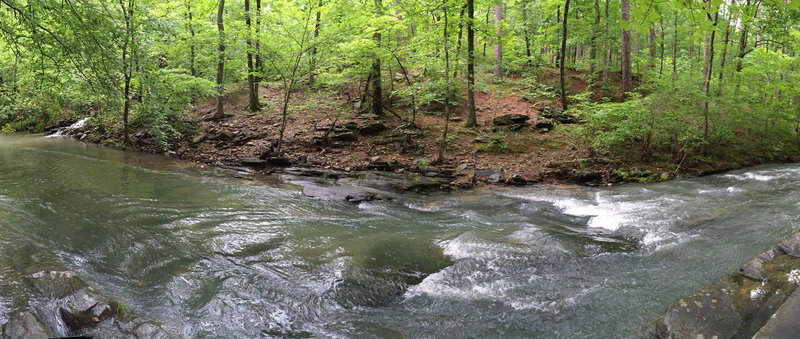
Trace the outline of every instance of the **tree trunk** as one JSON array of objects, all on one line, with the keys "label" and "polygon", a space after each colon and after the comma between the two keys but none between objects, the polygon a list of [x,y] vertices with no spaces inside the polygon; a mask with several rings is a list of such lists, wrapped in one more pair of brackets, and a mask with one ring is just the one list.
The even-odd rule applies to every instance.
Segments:
[{"label": "tree trunk", "polygon": [[[623,28],[621,35],[621,57],[622,79],[623,98],[628,98],[628,93],[633,91],[633,85],[631,63],[631,52],[630,31]],[[621,0],[621,20],[623,21],[630,22],[630,9],[628,0]]]},{"label": "tree trunk", "polygon": [[590,67],[589,71],[591,75],[594,75],[596,68],[597,48],[598,50],[597,41],[597,36],[600,29],[600,0],[594,0],[594,22],[591,33],[590,42],[590,53],[589,57],[590,61]]},{"label": "tree trunk", "polygon": [[675,12],[673,32],[672,60],[672,73],[673,83],[677,78],[677,61],[678,39],[678,11],[676,10]]},{"label": "tree trunk", "polygon": [[444,128],[442,133],[438,155],[436,162],[439,163],[444,160],[444,155],[446,150],[449,125],[450,113],[449,94],[450,96],[450,66],[449,43],[448,24],[449,26],[448,13],[447,9],[448,7],[447,0],[444,0],[443,8],[444,26],[443,32],[445,65],[445,70],[444,74],[445,80],[444,117]]},{"label": "tree trunk", "polygon": [[[261,17],[261,11],[262,7],[261,0],[256,0],[256,13],[255,28],[254,32],[256,37],[255,40],[255,69],[259,74],[263,73],[263,63],[260,50],[260,39]],[[257,75],[255,81],[256,79],[256,90],[258,90],[258,86],[261,80],[261,75]]]},{"label": "tree trunk", "polygon": [[[702,89],[705,95],[703,114],[704,112],[704,123],[703,128],[704,136],[704,140],[708,140],[709,124],[709,111],[710,91],[714,58],[714,45],[719,12],[717,11],[712,20],[711,14],[706,14],[707,20],[712,21],[713,27],[707,40],[707,44],[704,50],[705,58],[705,64],[703,70],[704,80]],[[712,8],[712,0],[707,0],[707,4],[706,13]]]},{"label": "tree trunk", "polygon": [[561,47],[559,67],[560,67],[560,84],[562,109],[567,110],[568,108],[565,80],[565,67],[567,40],[568,33],[567,30],[567,25],[568,21],[570,0],[565,0],[562,25],[562,32]]},{"label": "tree trunk", "polygon": [[187,12],[187,16],[188,28],[190,35],[189,47],[190,51],[190,74],[195,77],[199,75],[198,74],[195,63],[196,57],[196,49],[195,42],[196,34],[194,29],[193,20],[193,13],[191,5],[191,1],[187,1],[185,4]]},{"label": "tree trunk", "polygon": [[319,37],[321,24],[321,8],[323,4],[321,0],[320,0],[318,4],[318,8],[316,12],[315,23],[313,34],[314,39],[312,43],[313,44],[310,51],[310,55],[309,78],[309,86],[313,87],[315,83],[316,73],[316,60],[317,50],[316,46],[318,37]]},{"label": "tree trunk", "polygon": [[474,53],[475,48],[474,44],[475,40],[474,33],[474,0],[466,0],[467,10],[467,81],[467,112],[468,118],[466,126],[469,127],[477,127],[477,123],[474,94],[475,82],[474,66],[475,62]]},{"label": "tree trunk", "polygon": [[611,63],[611,49],[609,45],[609,38],[608,40],[609,32],[610,12],[609,10],[610,0],[605,0],[605,5],[604,12],[605,16],[604,35],[604,45],[603,66],[602,79],[604,83],[609,77],[609,66]]},{"label": "tree trunk", "polygon": [[127,0],[127,8],[122,1],[120,1],[125,22],[125,34],[122,51],[122,57],[124,84],[123,93],[124,97],[123,112],[123,141],[125,145],[131,145],[129,126],[129,120],[132,96],[131,95],[131,85],[133,74],[133,63],[132,58],[135,40],[133,30],[134,8],[135,4],[134,0]]},{"label": "tree trunk", "polygon": [[223,103],[224,87],[225,55],[225,43],[224,24],[223,17],[225,0],[218,0],[217,16],[216,20],[218,32],[218,51],[217,62],[216,83],[217,89],[215,118],[221,118],[225,116]]},{"label": "tree trunk", "polygon": [[527,0],[521,0],[521,9],[523,20],[523,36],[525,45],[526,59],[525,65],[530,66],[532,63],[532,59],[530,37],[529,38],[530,33],[528,28],[529,26],[528,20],[529,21],[527,10]]},{"label": "tree trunk", "polygon": [[655,66],[655,61],[657,53],[656,37],[656,31],[653,23],[651,21],[650,25],[648,37],[648,69],[652,70]]},{"label": "tree trunk", "polygon": [[[381,72],[381,58],[378,50],[375,51],[372,67],[372,113],[381,116],[383,113],[383,100]],[[381,35],[380,31],[377,31],[372,35],[378,49],[381,45]],[[378,16],[382,15],[382,0],[375,0],[376,12]]]},{"label": "tree trunk", "polygon": [[248,72],[247,78],[248,96],[248,110],[254,112],[258,111],[260,106],[257,91],[257,85],[255,81],[255,71],[253,51],[254,45],[252,35],[252,24],[250,8],[250,0],[244,0],[245,19],[247,31],[246,36],[247,54],[246,52]]},{"label": "tree trunk", "polygon": [[720,67],[718,74],[718,84],[717,95],[720,96],[722,95],[723,82],[722,82],[724,75],[727,58],[728,51],[728,47],[730,43],[730,34],[732,30],[732,26],[734,21],[733,16],[729,16],[728,21],[726,24],[726,28],[722,50],[721,58]]},{"label": "tree trunk", "polygon": [[494,73],[495,77],[503,77],[503,69],[502,64],[503,54],[502,33],[503,7],[502,0],[494,5],[495,17],[494,17],[496,32],[496,41],[494,47],[495,62],[494,69]]}]

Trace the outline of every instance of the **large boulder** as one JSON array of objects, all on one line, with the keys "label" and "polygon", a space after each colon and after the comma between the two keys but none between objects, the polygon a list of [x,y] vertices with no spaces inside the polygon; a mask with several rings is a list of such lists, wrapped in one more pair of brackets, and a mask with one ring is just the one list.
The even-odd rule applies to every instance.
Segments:
[{"label": "large boulder", "polygon": [[525,124],[530,118],[529,116],[521,114],[507,114],[505,115],[498,116],[493,119],[493,124],[496,126],[508,126],[512,125]]}]

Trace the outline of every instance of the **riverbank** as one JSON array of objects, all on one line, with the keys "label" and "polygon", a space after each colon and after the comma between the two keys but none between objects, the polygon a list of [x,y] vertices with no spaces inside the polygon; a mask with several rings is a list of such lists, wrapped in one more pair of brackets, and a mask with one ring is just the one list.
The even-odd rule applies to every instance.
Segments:
[{"label": "riverbank", "polygon": [[[456,107],[448,124],[447,146],[442,160],[438,156],[444,123],[443,107],[429,106],[417,110],[397,104],[382,117],[363,112],[360,100],[347,92],[300,90],[294,93],[284,139],[280,151],[276,150],[281,123],[280,104],[282,93],[278,86],[262,85],[261,92],[262,111],[256,112],[246,111],[247,93],[243,90],[232,90],[226,99],[226,117],[214,118],[214,105],[210,101],[194,107],[179,119],[183,128],[183,137],[169,140],[170,149],[166,152],[153,133],[143,129],[132,134],[132,149],[150,153],[162,153],[196,162],[204,166],[247,167],[263,174],[278,173],[282,167],[301,167],[350,173],[356,176],[363,171],[383,171],[397,174],[442,179],[441,189],[467,188],[489,184],[524,185],[538,183],[566,183],[596,186],[606,186],[630,182],[657,182],[681,176],[702,176],[759,164],[797,161],[795,157],[753,156],[740,155],[741,158],[685,157],[668,161],[654,159],[644,160],[637,156],[597,152],[586,138],[580,136],[581,118],[564,112],[546,91],[533,96],[521,80],[510,79],[501,85],[490,87],[476,96],[479,127],[464,128],[466,113],[462,107]],[[79,139],[122,148],[120,132],[90,120],[85,129],[69,131]],[[579,92],[588,90],[588,83],[576,72],[571,91]]]}]

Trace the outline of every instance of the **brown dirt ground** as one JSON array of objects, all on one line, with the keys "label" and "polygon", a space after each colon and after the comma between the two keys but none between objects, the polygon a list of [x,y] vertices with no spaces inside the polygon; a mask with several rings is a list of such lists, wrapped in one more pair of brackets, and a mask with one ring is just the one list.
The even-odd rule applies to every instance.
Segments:
[{"label": "brown dirt ground", "polygon": [[[574,125],[559,125],[554,132],[542,133],[532,128],[538,118],[537,109],[547,105],[559,107],[556,98],[531,98],[522,78],[506,78],[500,86],[487,86],[487,89],[475,93],[479,128],[464,128],[464,122],[451,122],[449,135],[452,136],[444,158],[440,163],[419,165],[436,160],[444,122],[440,109],[428,108],[415,116],[420,136],[412,139],[419,146],[417,152],[404,152],[401,143],[384,143],[388,136],[402,132],[403,121],[388,112],[381,119],[389,130],[375,136],[360,136],[358,140],[346,145],[325,145],[314,140],[326,134],[326,131],[336,121],[337,126],[352,121],[362,125],[365,123],[357,102],[351,99],[359,96],[346,90],[303,90],[293,92],[287,126],[281,155],[289,158],[305,157],[311,166],[352,172],[369,168],[371,163],[389,161],[396,164],[395,172],[425,172],[434,167],[442,172],[452,172],[457,175],[453,183],[461,186],[471,186],[476,182],[472,170],[493,169],[500,171],[504,180],[514,176],[524,178],[526,182],[558,181],[557,175],[547,165],[552,162],[570,161],[591,156],[591,146],[568,132]],[[278,86],[261,85],[260,100],[264,104],[262,111],[255,113],[246,111],[247,94],[243,88],[231,89],[225,99],[226,114],[230,116],[217,121],[207,121],[201,118],[214,112],[214,103],[211,100],[193,108],[191,115],[199,126],[198,134],[174,144],[176,151],[172,154],[208,165],[237,165],[240,158],[257,157],[274,147],[280,129],[282,92]],[[493,131],[492,117],[511,113],[530,115],[529,127],[517,132]],[[585,75],[574,71],[567,72],[570,79],[570,94],[587,90],[588,85]],[[475,141],[476,139],[496,139],[506,146],[503,149],[493,149]],[[540,78],[542,82],[551,86],[558,83],[558,73],[546,72]],[[145,138],[136,142],[138,150],[156,151],[152,143]],[[411,117],[410,107],[395,105],[390,109],[403,117]],[[466,120],[465,107],[455,107],[452,116]],[[458,165],[467,164],[468,170],[457,171]],[[536,105],[522,99],[527,92],[528,100],[536,101]]]}]

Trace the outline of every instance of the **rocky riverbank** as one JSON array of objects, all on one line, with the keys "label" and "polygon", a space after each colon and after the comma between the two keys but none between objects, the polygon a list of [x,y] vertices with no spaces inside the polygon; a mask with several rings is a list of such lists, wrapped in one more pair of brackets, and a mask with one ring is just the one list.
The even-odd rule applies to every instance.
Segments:
[{"label": "rocky riverbank", "polygon": [[19,264],[19,270],[15,273],[15,304],[17,308],[6,315],[7,322],[0,326],[0,339],[40,339],[58,337],[83,337],[157,339],[179,337],[178,332],[167,328],[152,319],[148,319],[116,300],[104,295],[78,276],[78,274],[58,265],[56,258],[48,258],[47,262],[40,262],[43,258],[24,249],[17,252],[12,260],[14,265]]},{"label": "rocky riverbank", "polygon": [[648,331],[648,338],[760,338],[786,339],[795,338],[800,331],[800,323],[796,322],[800,314],[800,292],[796,289],[800,281],[800,232],[794,235],[756,257],[727,278],[693,294],[675,301]]}]

